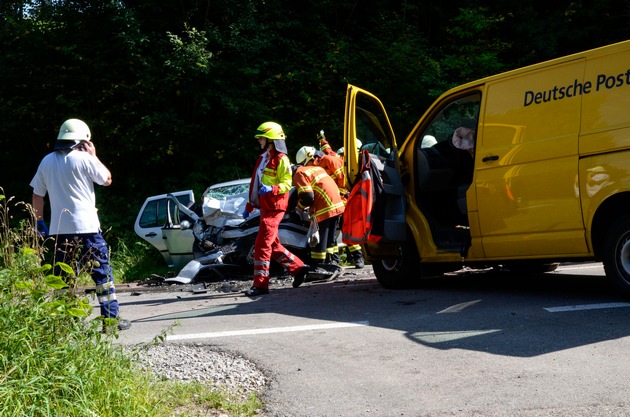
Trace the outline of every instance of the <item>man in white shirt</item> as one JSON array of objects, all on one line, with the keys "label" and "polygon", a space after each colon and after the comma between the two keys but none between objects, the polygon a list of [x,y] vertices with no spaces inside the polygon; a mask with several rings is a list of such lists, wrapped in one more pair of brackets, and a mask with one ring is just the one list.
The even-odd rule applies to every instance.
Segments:
[{"label": "man in white shirt", "polygon": [[[89,127],[80,119],[69,119],[62,124],[53,152],[44,157],[30,185],[33,189],[33,205],[37,220],[38,231],[44,236],[49,234],[55,237],[56,243],[55,262],[63,262],[73,267],[78,274],[80,268],[90,268],[90,272],[96,286],[96,291],[100,306],[101,315],[106,318],[116,318],[118,329],[127,330],[131,325],[130,321],[117,318],[119,309],[109,257],[108,245],[102,235],[95,202],[94,183],[107,187],[112,183],[111,173],[97,158]],[[50,228],[47,227],[43,218],[44,210],[44,196],[48,194],[51,206],[51,215]],[[56,275],[61,274],[60,270],[56,267]]]}]

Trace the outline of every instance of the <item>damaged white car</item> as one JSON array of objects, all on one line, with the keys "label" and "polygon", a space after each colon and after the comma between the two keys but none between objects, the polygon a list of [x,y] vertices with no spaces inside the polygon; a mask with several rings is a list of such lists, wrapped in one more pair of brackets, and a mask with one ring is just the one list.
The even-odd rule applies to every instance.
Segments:
[{"label": "damaged white car", "polygon": [[[196,203],[192,191],[182,191],[150,197],[145,201],[137,217],[134,229],[139,236],[153,245],[161,252],[169,267],[180,270],[176,277],[166,279],[165,283],[175,283],[184,284],[219,279],[236,269],[246,270],[253,266],[253,248],[259,224],[259,210],[252,212],[247,220],[242,220],[242,213],[246,206],[250,180],[249,178],[212,185],[203,194],[201,204]],[[297,201],[297,197],[292,190],[289,207],[279,227],[279,237],[282,244],[306,262],[310,261],[310,248],[308,244],[309,221],[294,210]]]}]

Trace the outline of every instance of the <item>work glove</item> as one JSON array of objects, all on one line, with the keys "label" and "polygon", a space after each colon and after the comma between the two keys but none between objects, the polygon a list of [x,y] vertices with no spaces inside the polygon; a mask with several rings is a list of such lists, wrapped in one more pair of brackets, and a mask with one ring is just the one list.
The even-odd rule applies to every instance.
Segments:
[{"label": "work glove", "polygon": [[269,185],[262,185],[259,190],[259,194],[262,195],[266,194],[267,193],[272,191],[273,189],[273,187]]},{"label": "work glove", "polygon": [[250,213],[246,210],[244,210],[242,214],[242,218],[245,220],[249,217]]},{"label": "work glove", "polygon": [[48,237],[49,233],[48,227],[47,226],[44,220],[43,219],[41,220],[37,220],[36,227],[37,225],[37,231],[40,237],[44,238]]}]

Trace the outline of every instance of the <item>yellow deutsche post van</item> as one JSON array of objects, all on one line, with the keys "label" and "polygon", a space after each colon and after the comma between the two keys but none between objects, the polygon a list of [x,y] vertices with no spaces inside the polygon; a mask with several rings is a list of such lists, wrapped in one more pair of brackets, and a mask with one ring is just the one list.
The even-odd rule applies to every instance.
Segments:
[{"label": "yellow deutsche post van", "polygon": [[603,261],[606,273],[613,283],[630,295],[630,40],[489,77],[454,88],[441,95],[420,119],[402,145],[398,146],[382,102],[371,93],[351,85],[347,88],[344,141],[346,152],[345,167],[349,184],[354,184],[359,170],[359,158],[354,139],[359,139],[380,169],[384,184],[379,221],[384,233],[380,241],[365,243],[364,248],[380,283],[387,287],[400,287],[421,276],[432,276],[467,265],[500,266],[519,271],[550,271],[561,261]]}]

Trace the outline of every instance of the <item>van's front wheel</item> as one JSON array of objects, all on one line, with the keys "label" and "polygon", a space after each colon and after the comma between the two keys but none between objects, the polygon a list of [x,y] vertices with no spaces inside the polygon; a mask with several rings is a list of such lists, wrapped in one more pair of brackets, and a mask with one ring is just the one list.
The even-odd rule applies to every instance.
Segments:
[{"label": "van's front wheel", "polygon": [[606,235],[603,247],[603,262],[606,275],[613,285],[630,297],[630,216],[625,216],[611,226]]},{"label": "van's front wheel", "polygon": [[408,248],[409,244],[405,242],[401,248],[401,256],[398,258],[374,260],[371,261],[375,275],[379,283],[384,287],[390,289],[402,289],[410,287],[412,283],[418,274],[418,270],[419,262],[417,253],[410,254],[411,250]]},{"label": "van's front wheel", "polygon": [[376,260],[371,261],[378,282],[384,287],[390,289],[404,289],[417,285],[422,277],[441,275],[444,269],[432,268],[428,265],[421,264],[416,247],[414,242],[411,239],[401,244],[401,252],[400,257],[396,258]]}]

